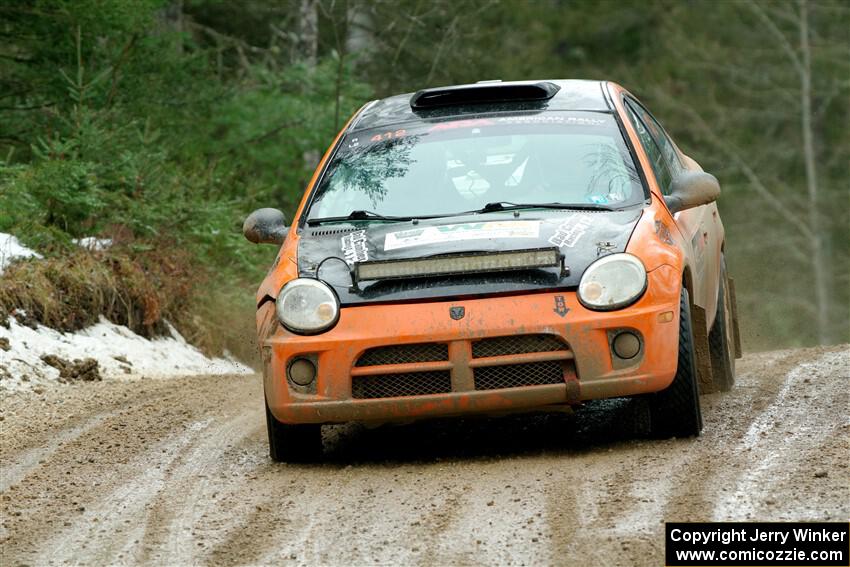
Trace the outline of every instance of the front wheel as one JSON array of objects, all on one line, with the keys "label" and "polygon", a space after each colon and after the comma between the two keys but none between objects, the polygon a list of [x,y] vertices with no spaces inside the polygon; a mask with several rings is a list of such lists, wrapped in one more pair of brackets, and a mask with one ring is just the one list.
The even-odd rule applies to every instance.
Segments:
[{"label": "front wheel", "polygon": [[662,438],[698,436],[703,426],[699,396],[697,371],[688,292],[683,286],[680,298],[680,311],[677,372],[673,381],[666,389],[654,394],[650,400],[651,431],[654,436]]},{"label": "front wheel", "polygon": [[266,401],[265,406],[270,456],[273,462],[309,462],[318,460],[322,453],[321,424],[285,424],[278,421],[271,412]]}]

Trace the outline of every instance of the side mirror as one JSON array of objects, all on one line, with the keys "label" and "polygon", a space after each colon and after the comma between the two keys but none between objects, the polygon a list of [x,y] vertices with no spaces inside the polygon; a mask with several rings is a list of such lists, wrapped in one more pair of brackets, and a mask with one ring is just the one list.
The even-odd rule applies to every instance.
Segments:
[{"label": "side mirror", "polygon": [[671,213],[673,213],[703,205],[716,201],[720,194],[720,187],[716,178],[708,173],[696,171],[682,173],[672,181],[671,194],[663,197]]},{"label": "side mirror", "polygon": [[273,208],[261,208],[251,213],[246,219],[243,224],[243,234],[248,241],[257,244],[273,244],[280,245],[284,242],[286,235],[286,220],[284,215],[280,210]]}]

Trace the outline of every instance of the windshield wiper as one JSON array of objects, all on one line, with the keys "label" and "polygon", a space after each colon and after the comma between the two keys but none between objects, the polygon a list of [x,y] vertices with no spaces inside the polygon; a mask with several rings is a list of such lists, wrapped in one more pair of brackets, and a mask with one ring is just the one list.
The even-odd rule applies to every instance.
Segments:
[{"label": "windshield wiper", "polygon": [[473,211],[469,211],[469,213],[485,213],[524,209],[532,209],[536,208],[549,209],[583,210],[606,211],[610,211],[617,210],[607,206],[594,203],[560,203],[556,202],[550,203],[518,203],[503,201],[488,203],[481,208]]},{"label": "windshield wiper", "polygon": [[501,201],[488,203],[481,208],[457,213],[409,216],[390,216],[364,210],[355,210],[345,216],[314,218],[306,221],[309,226],[315,226],[326,223],[365,220],[383,222],[405,222],[415,220],[453,217],[465,215],[524,209],[533,209],[537,208],[545,209],[580,210],[609,211],[618,210],[603,205],[591,203],[518,203]]},{"label": "windshield wiper", "polygon": [[355,210],[345,216],[329,217],[310,219],[306,221],[309,226],[316,226],[325,223],[361,220],[366,220],[382,222],[403,222],[421,219],[441,218],[454,215],[428,215],[406,216],[390,216],[364,210]]},{"label": "windshield wiper", "polygon": [[390,222],[401,222],[413,220],[416,217],[402,216],[386,216],[371,211],[361,210],[355,210],[345,216],[329,217],[310,219],[306,220],[308,225],[313,226],[331,222],[339,222],[357,220],[370,220]]}]

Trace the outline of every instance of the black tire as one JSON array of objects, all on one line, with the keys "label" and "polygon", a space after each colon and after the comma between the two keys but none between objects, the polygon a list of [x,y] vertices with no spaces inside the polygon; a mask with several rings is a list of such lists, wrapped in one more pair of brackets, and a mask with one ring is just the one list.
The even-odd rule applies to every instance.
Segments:
[{"label": "black tire", "polygon": [[703,425],[699,396],[697,370],[691,321],[688,291],[683,286],[680,298],[680,315],[677,370],[673,382],[665,389],[655,394],[650,401],[651,429],[653,436],[660,438],[699,436]]},{"label": "black tire", "polygon": [[295,425],[281,423],[273,416],[266,402],[265,406],[269,445],[269,453],[273,462],[311,462],[316,461],[320,458],[322,451],[321,424],[299,424]]},{"label": "black tire", "polygon": [[721,255],[721,269],[717,311],[714,323],[709,334],[709,346],[711,357],[712,372],[714,385],[717,390],[725,392],[732,389],[735,379],[735,346],[733,314],[728,277],[726,271],[725,257]]}]

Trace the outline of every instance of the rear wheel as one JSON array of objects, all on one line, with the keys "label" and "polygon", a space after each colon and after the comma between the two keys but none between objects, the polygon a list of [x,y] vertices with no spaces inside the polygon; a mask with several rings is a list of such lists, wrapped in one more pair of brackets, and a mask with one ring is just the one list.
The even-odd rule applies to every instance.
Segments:
[{"label": "rear wheel", "polygon": [[698,436],[703,426],[699,397],[697,372],[688,291],[683,287],[680,298],[680,314],[677,370],[674,380],[668,387],[652,396],[650,405],[651,429],[653,435],[660,438]]},{"label": "rear wheel", "polygon": [[308,462],[318,460],[322,452],[321,429],[321,424],[285,424],[278,421],[272,414],[267,403],[265,407],[267,424],[270,456],[273,462]]},{"label": "rear wheel", "polygon": [[725,257],[721,256],[721,268],[716,317],[709,335],[709,344],[714,386],[721,391],[728,391],[733,388],[735,377],[735,346],[732,298],[729,287],[729,280],[726,271]]}]

